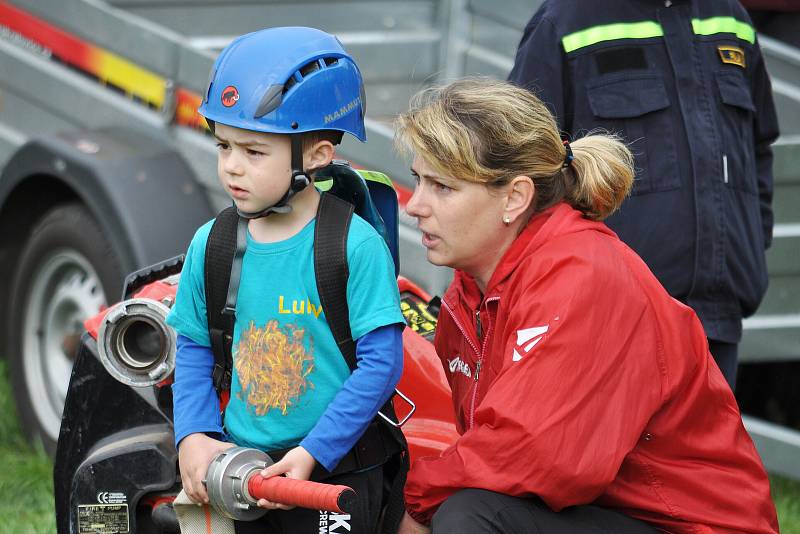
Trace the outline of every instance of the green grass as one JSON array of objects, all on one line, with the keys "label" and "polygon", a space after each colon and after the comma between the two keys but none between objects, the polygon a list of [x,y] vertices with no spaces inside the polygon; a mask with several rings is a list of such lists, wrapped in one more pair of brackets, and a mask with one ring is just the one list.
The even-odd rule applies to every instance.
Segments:
[{"label": "green grass", "polygon": [[[23,437],[17,420],[12,397],[7,381],[5,361],[0,360],[0,462],[0,534],[49,534],[55,532],[55,523],[52,476],[52,462],[40,447],[32,447]],[[800,482],[775,476],[771,477],[773,495],[777,509],[782,534],[800,534]]]},{"label": "green grass", "polygon": [[0,458],[2,462],[0,466],[0,533],[21,534],[55,533],[55,523],[52,474],[52,463],[41,447],[33,447],[23,438],[17,418],[11,393],[7,382],[5,361],[0,360]]},{"label": "green grass", "polygon": [[777,510],[781,532],[783,534],[800,534],[800,482],[783,478],[781,477],[771,476],[772,492]]}]

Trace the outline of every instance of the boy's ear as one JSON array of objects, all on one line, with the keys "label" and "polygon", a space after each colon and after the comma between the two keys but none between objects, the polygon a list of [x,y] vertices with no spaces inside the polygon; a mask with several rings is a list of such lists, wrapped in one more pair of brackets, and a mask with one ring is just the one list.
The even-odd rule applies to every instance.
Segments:
[{"label": "boy's ear", "polygon": [[313,171],[325,167],[331,163],[335,153],[334,145],[329,141],[325,140],[321,140],[316,142],[309,148],[305,151],[304,158],[304,166],[307,171]]}]

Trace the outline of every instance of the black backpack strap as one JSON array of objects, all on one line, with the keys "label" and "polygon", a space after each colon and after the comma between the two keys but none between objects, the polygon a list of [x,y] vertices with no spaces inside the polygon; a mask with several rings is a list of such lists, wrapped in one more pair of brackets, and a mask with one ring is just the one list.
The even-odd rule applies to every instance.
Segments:
[{"label": "black backpack strap", "polygon": [[239,216],[234,206],[221,211],[213,224],[206,246],[204,272],[207,317],[211,347],[215,361],[212,375],[214,386],[218,394],[229,391],[232,371],[232,340],[235,318],[235,309],[241,272],[242,261],[246,244],[247,221]]},{"label": "black backpack strap", "polygon": [[[318,210],[315,232],[314,251],[315,274],[321,305],[330,329],[339,348],[351,371],[356,370],[356,345],[352,337],[349,320],[349,309],[347,299],[347,283],[349,272],[347,263],[346,248],[350,222],[354,211],[353,205],[329,193],[323,193]],[[396,419],[391,399],[379,410],[396,423]]]},{"label": "black backpack strap", "polygon": [[329,193],[323,193],[318,208],[314,242],[314,263],[316,280],[321,306],[324,311],[327,323],[340,350],[351,371],[356,370],[356,356],[355,343],[352,339],[349,320],[349,309],[347,299],[347,281],[349,276],[346,249],[350,223],[354,210],[353,205]]},{"label": "black backpack strap", "polygon": [[[346,292],[349,273],[347,262],[346,248],[350,222],[354,211],[353,205],[329,193],[323,193],[319,206],[315,230],[314,253],[315,275],[322,308],[337,345],[351,370],[356,370],[356,345],[352,337],[349,321],[349,311]],[[396,451],[385,465],[384,470],[389,487],[385,488],[385,500],[381,532],[390,533],[396,532],[405,511],[403,496],[403,490],[409,465],[408,445],[400,428],[380,420],[377,428],[391,443],[384,442],[386,451]],[[391,397],[381,409],[382,414],[397,423]],[[362,440],[374,439],[380,436],[364,436]]]}]

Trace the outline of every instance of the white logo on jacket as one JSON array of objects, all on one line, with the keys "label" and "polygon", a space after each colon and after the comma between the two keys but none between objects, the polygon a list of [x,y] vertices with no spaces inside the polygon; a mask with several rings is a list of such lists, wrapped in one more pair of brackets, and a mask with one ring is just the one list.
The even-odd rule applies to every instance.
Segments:
[{"label": "white logo on jacket", "polygon": [[549,328],[549,325],[545,325],[522,329],[517,331],[517,335],[516,346],[513,351],[512,361],[516,362],[521,360],[526,355],[539,343]]},{"label": "white logo on jacket", "polygon": [[468,364],[462,361],[458,355],[454,359],[448,360],[449,368],[451,373],[460,372],[469,378],[471,378],[471,370]]}]

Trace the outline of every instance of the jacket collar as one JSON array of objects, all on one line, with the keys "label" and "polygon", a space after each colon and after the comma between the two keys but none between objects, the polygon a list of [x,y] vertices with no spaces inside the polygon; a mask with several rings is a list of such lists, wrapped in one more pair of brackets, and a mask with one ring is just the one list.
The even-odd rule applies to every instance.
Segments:
[{"label": "jacket collar", "polygon": [[445,300],[450,305],[466,305],[469,310],[477,309],[484,299],[501,294],[504,286],[521,262],[535,253],[540,248],[561,236],[590,229],[613,235],[615,234],[603,224],[584,218],[581,212],[562,202],[534,216],[528,224],[504,254],[487,284],[485,295],[482,295],[473,277],[461,271],[456,271],[453,281],[445,294]]}]

